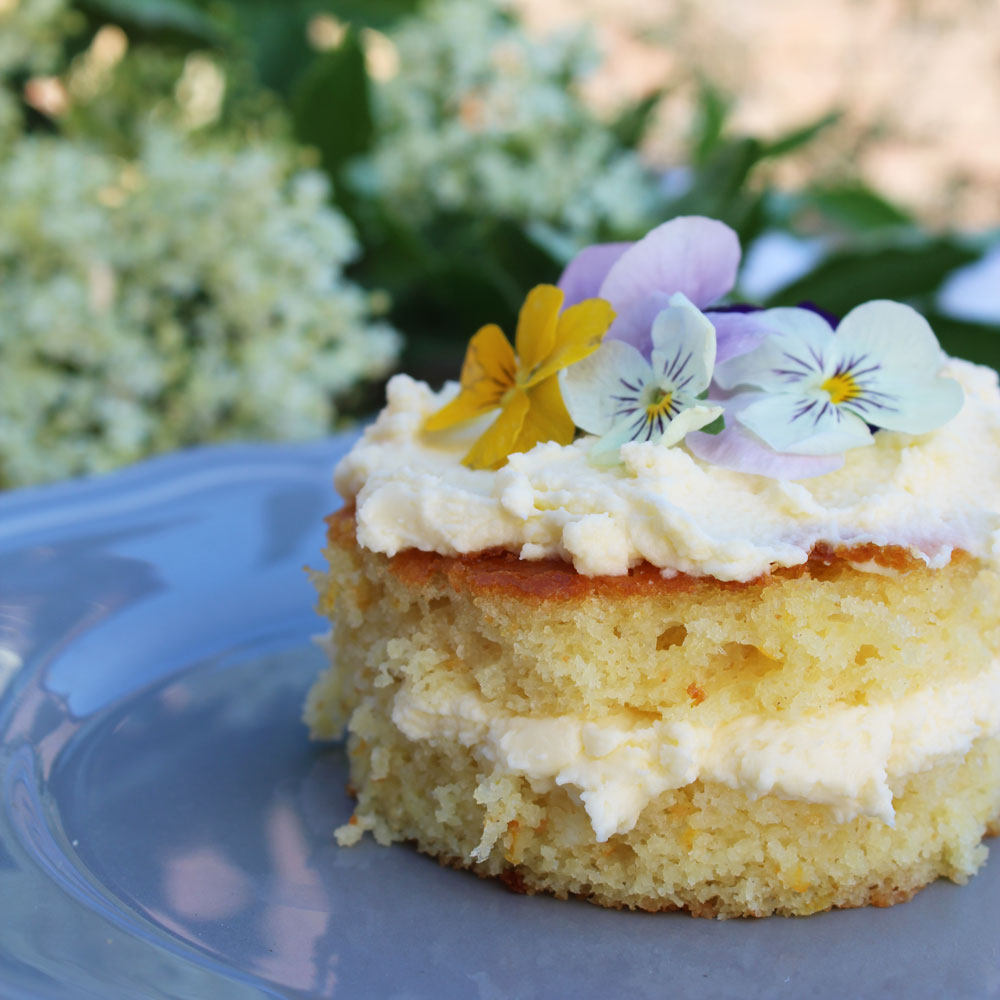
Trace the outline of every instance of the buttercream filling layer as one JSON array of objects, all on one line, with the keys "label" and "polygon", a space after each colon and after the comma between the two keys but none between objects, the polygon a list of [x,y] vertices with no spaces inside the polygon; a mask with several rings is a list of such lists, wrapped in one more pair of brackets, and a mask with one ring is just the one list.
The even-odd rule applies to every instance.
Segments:
[{"label": "buttercream filling layer", "polygon": [[493,769],[526,778],[537,792],[564,785],[583,804],[599,843],[633,828],[646,805],[659,794],[700,780],[720,783],[754,798],[765,795],[829,806],[837,823],[865,815],[894,826],[893,785],[946,759],[965,755],[975,740],[1000,735],[1000,662],[974,679],[920,690],[890,704],[836,708],[822,714],[789,720],[751,716],[715,725],[632,717],[624,713],[594,720],[578,716],[530,717],[495,712],[475,691],[454,689],[418,692],[405,681],[393,698],[392,721],[407,738],[473,748]]}]

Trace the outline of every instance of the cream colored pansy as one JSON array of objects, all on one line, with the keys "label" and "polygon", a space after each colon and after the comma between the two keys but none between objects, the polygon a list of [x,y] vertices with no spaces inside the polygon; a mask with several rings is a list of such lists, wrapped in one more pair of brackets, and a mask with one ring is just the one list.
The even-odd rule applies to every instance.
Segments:
[{"label": "cream colored pansy", "polygon": [[722,407],[701,400],[711,380],[716,349],[714,328],[709,320],[681,293],[676,292],[651,324],[652,349],[649,361],[634,346],[619,340],[607,340],[595,354],[563,374],[563,394],[572,419],[581,429],[600,436],[590,453],[596,462],[617,462],[620,446],[630,441],[648,441],[670,445],[681,441],[689,431],[706,428],[723,415]]},{"label": "cream colored pansy", "polygon": [[735,419],[775,451],[795,455],[832,455],[872,443],[872,427],[923,435],[953,418],[962,407],[963,391],[956,381],[939,376],[945,357],[927,321],[911,307],[883,300],[862,304],[850,312],[834,331],[822,317],[807,309],[773,309],[756,317],[773,331],[756,349],[718,365],[714,381],[723,390],[757,394],[750,402],[739,398]]}]

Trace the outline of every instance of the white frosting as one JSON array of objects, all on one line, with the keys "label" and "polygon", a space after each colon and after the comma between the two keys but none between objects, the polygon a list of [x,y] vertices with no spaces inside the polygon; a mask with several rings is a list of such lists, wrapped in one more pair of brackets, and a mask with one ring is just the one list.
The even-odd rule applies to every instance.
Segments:
[{"label": "white frosting", "polygon": [[644,559],[666,571],[736,580],[751,580],[775,567],[802,564],[817,543],[851,546],[866,543],[901,546],[934,567],[947,563],[956,547],[988,560],[1000,557],[1000,395],[995,372],[953,358],[944,371],[963,385],[967,399],[960,414],[937,431],[920,436],[880,431],[873,446],[850,451],[841,471],[794,483],[728,471],[695,459],[685,448],[646,443],[625,444],[620,468],[596,468],[587,459],[590,437],[565,447],[549,442],[512,457],[499,472],[468,470],[460,460],[485,425],[482,421],[451,432],[423,434],[422,421],[456,393],[454,383],[438,393],[404,375],[389,382],[387,407],[337,469],[336,484],[345,499],[356,501],[358,541],[368,549],[392,555],[409,547],[452,555],[502,546],[528,560],[555,556],[572,562],[578,573],[620,575]]},{"label": "white frosting", "polygon": [[499,770],[527,778],[538,792],[565,785],[582,801],[599,842],[632,829],[644,807],[657,795],[700,779],[720,783],[755,797],[764,795],[828,805],[839,823],[863,814],[894,825],[892,783],[949,757],[966,754],[975,738],[1000,735],[1000,662],[974,680],[934,689],[925,689],[890,704],[867,707],[842,707],[791,722],[750,716],[717,725],[639,719],[624,714],[594,721],[575,716],[536,718],[494,713],[475,691],[418,693],[405,683],[395,695],[392,722],[411,740],[449,741],[473,747]]}]

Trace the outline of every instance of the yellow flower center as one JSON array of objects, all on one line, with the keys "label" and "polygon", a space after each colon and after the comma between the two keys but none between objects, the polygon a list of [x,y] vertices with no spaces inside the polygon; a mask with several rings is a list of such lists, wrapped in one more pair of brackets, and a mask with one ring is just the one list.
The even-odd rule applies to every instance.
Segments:
[{"label": "yellow flower center", "polygon": [[855,399],[861,395],[861,388],[850,372],[838,372],[827,379],[822,384],[821,388],[829,394],[832,403],[836,405]]},{"label": "yellow flower center", "polygon": [[669,417],[672,400],[672,392],[666,392],[661,394],[659,392],[646,407],[647,420],[651,421],[660,416]]}]

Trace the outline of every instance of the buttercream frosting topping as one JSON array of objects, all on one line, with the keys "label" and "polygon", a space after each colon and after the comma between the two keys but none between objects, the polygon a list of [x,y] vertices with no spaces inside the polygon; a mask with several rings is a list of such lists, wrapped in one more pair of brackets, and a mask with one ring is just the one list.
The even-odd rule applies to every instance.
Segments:
[{"label": "buttercream frosting topping", "polygon": [[499,771],[525,777],[539,793],[563,785],[583,803],[599,843],[633,828],[646,804],[663,792],[699,780],[717,782],[755,797],[767,795],[830,806],[838,823],[863,815],[894,825],[893,785],[949,757],[965,755],[975,739],[1000,735],[1000,662],[974,680],[921,690],[892,703],[870,706],[843,706],[792,721],[748,716],[714,726],[683,721],[650,721],[623,714],[593,721],[579,716],[531,717],[497,713],[474,691],[439,687],[432,693],[416,691],[405,681],[395,695],[392,720],[408,739],[455,742],[474,748]]},{"label": "buttercream frosting topping", "polygon": [[597,467],[587,457],[593,438],[584,437],[567,446],[544,442],[526,453],[513,454],[499,471],[469,470],[460,461],[485,424],[478,420],[450,432],[424,433],[423,421],[458,392],[453,382],[438,393],[403,374],[389,381],[387,406],[338,468],[334,479],[341,494],[356,505],[357,539],[363,547],[389,555],[411,548],[454,556],[500,546],[530,560],[554,557],[569,561],[584,575],[620,575],[644,560],[665,572],[712,576],[722,580],[750,580],[778,567],[803,564],[817,544],[851,547],[866,544],[901,547],[934,568],[946,564],[956,548],[991,561],[1000,561],[1000,397],[995,371],[951,358],[941,372],[962,384],[966,400],[960,414],[937,430],[918,436],[880,430],[872,446],[850,450],[841,470],[797,483],[730,471],[696,459],[685,447],[635,442],[623,445],[619,467]]}]

